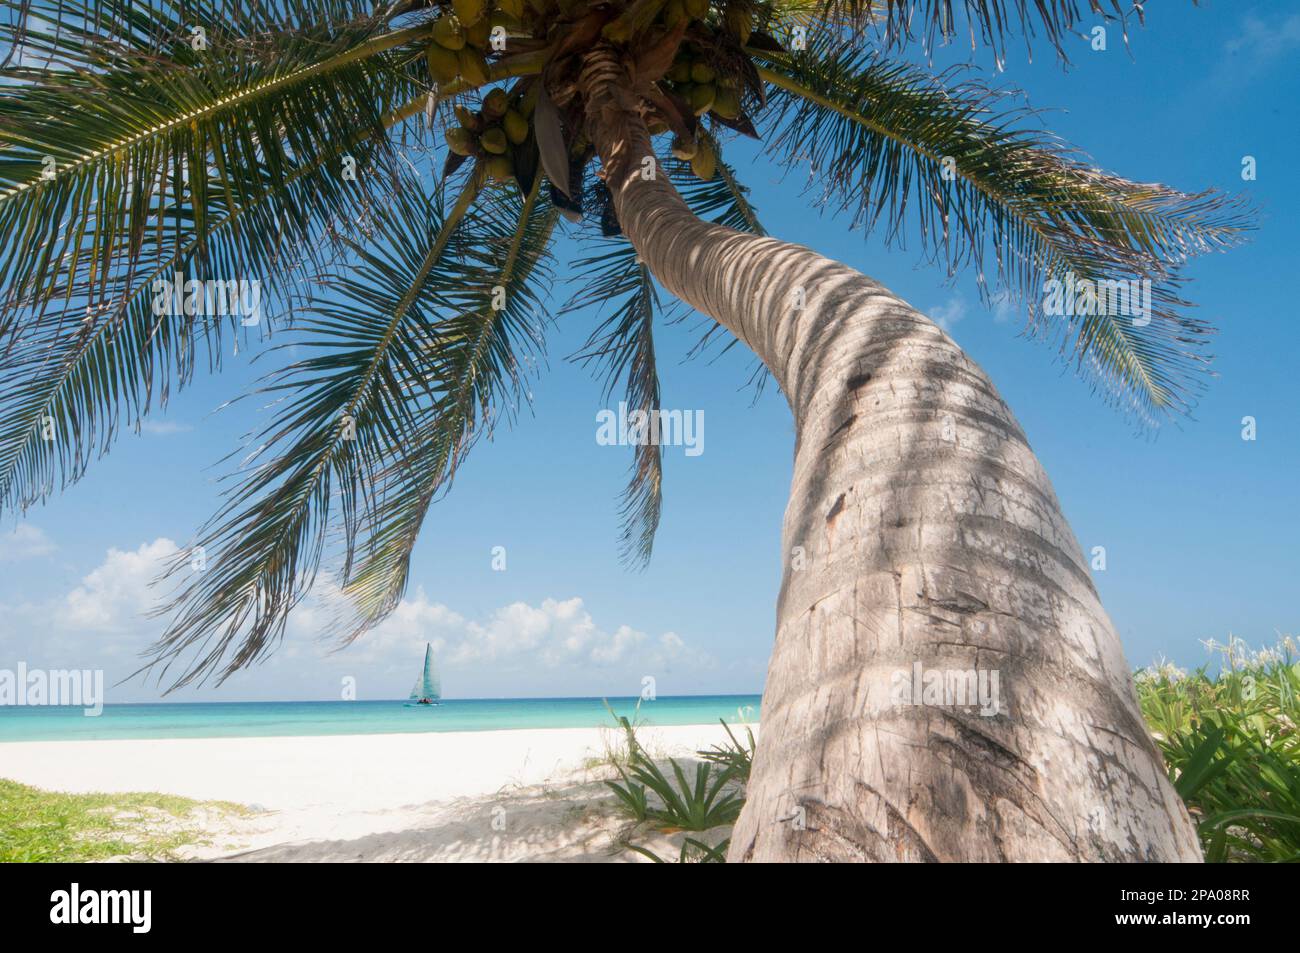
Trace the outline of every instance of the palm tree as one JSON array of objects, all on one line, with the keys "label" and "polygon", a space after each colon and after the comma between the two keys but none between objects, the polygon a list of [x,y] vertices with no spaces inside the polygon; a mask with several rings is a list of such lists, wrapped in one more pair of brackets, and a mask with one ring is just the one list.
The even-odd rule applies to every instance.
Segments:
[{"label": "palm tree", "polygon": [[[1121,648],[1047,478],[1015,420],[984,373],[934,323],[857,270],[767,235],[722,149],[734,134],[759,138],[779,162],[812,168],[818,199],[891,236],[919,235],[940,266],[974,267],[1026,303],[1030,323],[1127,410],[1155,421],[1186,411],[1198,388],[1207,326],[1181,314],[1179,266],[1191,255],[1231,245],[1250,221],[1235,199],[1130,182],[1093,169],[1001,90],[917,65],[909,46],[963,33],[1000,55],[1013,32],[1055,48],[1081,23],[1076,0],[967,0],[963,19],[935,0],[441,0],[437,2],[15,0],[6,4],[1,163],[0,500],[12,512],[46,499],[206,363],[215,368],[231,333],[249,340],[248,312],[213,319],[212,281],[255,282],[282,335],[265,388],[279,407],[212,518],[167,574],[177,587],[150,664],[174,685],[225,677],[267,655],[322,565],[338,563],[339,636],[352,639],[382,619],[401,600],[419,527],[474,443],[519,404],[541,345],[558,218],[580,221],[594,243],[569,306],[607,306],[583,353],[638,411],[658,408],[653,326],[661,311],[656,283],[753,351],[788,399],[797,430],[794,476],[782,539],[786,559],[757,760],[730,859],[1198,860],[1196,834],[1145,731]],[[624,554],[648,559],[660,510],[660,449],[637,446],[625,504]],[[1152,305],[1144,320],[1106,306],[1055,317],[1035,304],[1048,280],[1105,290],[1113,280],[1150,282]],[[909,680],[923,671],[999,678],[993,718],[943,694],[912,697]],[[1137,15],[1119,0],[1088,0],[1092,15]],[[415,170],[433,162],[437,187],[424,189]]]}]

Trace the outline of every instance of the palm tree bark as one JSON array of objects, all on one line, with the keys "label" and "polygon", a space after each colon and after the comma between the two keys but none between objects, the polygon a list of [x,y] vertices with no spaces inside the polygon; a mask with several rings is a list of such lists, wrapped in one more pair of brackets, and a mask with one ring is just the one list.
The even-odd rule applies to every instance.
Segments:
[{"label": "palm tree bark", "polygon": [[[763,699],[761,738],[743,813],[734,831],[729,860],[989,861],[1200,861],[1197,833],[1168,779],[1141,717],[1127,663],[1050,483],[1013,416],[981,369],[935,324],[868,277],[802,247],[697,220],[662,173],[646,174],[653,153],[627,65],[609,49],[589,53],[581,78],[589,134],[597,147],[623,230],[663,287],[730,330],[759,356],[785,393],[797,424],[793,481],[783,529],[784,576],[777,611],[777,633]],[[997,714],[958,703],[955,694],[911,698],[911,689],[933,672],[974,673],[991,693],[996,672]]]}]

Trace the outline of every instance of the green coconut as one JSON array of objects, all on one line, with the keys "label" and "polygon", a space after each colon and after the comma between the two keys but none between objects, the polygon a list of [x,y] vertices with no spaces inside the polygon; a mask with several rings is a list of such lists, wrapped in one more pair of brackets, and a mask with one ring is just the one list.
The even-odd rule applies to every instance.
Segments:
[{"label": "green coconut", "polygon": [[462,126],[447,128],[445,135],[448,147],[455,154],[465,156],[472,155],[476,150],[476,137],[472,131]]},{"label": "green coconut", "polygon": [[434,42],[430,45],[426,54],[429,72],[433,80],[440,85],[452,82],[459,74],[459,61],[456,53]]},{"label": "green coconut", "polygon": [[483,132],[480,138],[480,142],[484,150],[490,153],[498,155],[504,154],[508,148],[508,144],[505,132],[500,127],[490,127]]},{"label": "green coconut", "polygon": [[502,127],[508,140],[515,145],[520,145],[527,140],[529,132],[529,122],[521,113],[511,108],[505,114],[502,120]]},{"label": "green coconut", "polygon": [[456,51],[463,49],[466,43],[465,33],[462,24],[455,16],[444,16],[434,21],[432,31],[433,39],[441,46],[449,50]]},{"label": "green coconut", "polygon": [[690,162],[693,173],[702,180],[707,181],[711,180],[716,172],[716,157],[712,149],[707,144],[700,144]]},{"label": "green coconut", "polygon": [[697,85],[692,88],[689,95],[689,103],[696,115],[702,115],[711,109],[715,100],[717,92],[717,87],[711,83]]},{"label": "green coconut", "polygon": [[476,87],[487,83],[489,79],[487,64],[482,54],[471,47],[465,47],[457,52],[460,76],[470,85]]},{"label": "green coconut", "polygon": [[452,7],[456,15],[464,26],[468,27],[473,25],[482,19],[487,9],[487,3],[483,0],[452,0]]}]

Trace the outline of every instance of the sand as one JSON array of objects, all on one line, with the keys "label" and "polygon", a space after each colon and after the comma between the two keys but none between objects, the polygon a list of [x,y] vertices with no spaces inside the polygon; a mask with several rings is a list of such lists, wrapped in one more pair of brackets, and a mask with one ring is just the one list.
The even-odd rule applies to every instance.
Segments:
[{"label": "sand", "polygon": [[[0,744],[0,776],[51,790],[75,792],[155,791],[205,800],[226,800],[249,806],[252,815],[236,819],[209,813],[202,817],[208,843],[185,850],[193,859],[406,861],[493,860],[635,861],[640,857],[623,849],[628,837],[675,855],[677,838],[630,829],[602,780],[613,775],[598,762],[622,740],[609,728],[301,737],[21,742]],[[641,728],[639,741],[655,755],[690,758],[694,751],[726,740],[720,725]]]}]

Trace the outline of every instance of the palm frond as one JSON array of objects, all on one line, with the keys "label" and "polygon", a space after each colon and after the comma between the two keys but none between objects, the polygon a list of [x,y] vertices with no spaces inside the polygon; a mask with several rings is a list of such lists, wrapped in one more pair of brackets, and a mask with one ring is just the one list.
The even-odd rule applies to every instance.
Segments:
[{"label": "palm frond", "polygon": [[191,548],[167,572],[183,586],[167,610],[175,614],[151,652],[161,679],[183,654],[192,657],[172,688],[214,676],[219,680],[258,660],[279,641],[288,613],[312,586],[333,528],[342,533],[345,577],[365,509],[380,504],[366,498],[390,462],[408,451],[439,402],[440,313],[460,313],[460,300],[478,286],[480,271],[452,241],[478,192],[481,175],[471,175],[452,208],[445,215],[412,184],[395,192],[388,206],[376,209],[373,222],[374,245],[353,247],[356,269],[332,282],[331,295],[300,320],[297,338],[287,345],[311,350],[311,356],[294,361],[267,381],[262,392],[283,398],[280,414],[259,436],[257,447],[243,465],[244,477],[227,491],[225,503],[199,534],[197,546],[206,567],[189,578]]},{"label": "palm frond", "polygon": [[973,50],[982,45],[994,51],[1000,64],[1005,60],[1008,38],[1020,36],[1032,58],[1033,41],[1041,37],[1063,60],[1066,56],[1065,41],[1082,27],[1085,14],[1102,20],[1118,20],[1127,29],[1128,19],[1143,20],[1143,0],[959,0],[816,0],[823,16],[864,27],[870,24],[878,28],[883,48],[898,49],[917,41],[928,54],[940,46],[963,38]]},{"label": "palm frond", "polygon": [[460,309],[435,329],[436,402],[423,419],[412,441],[376,475],[375,505],[356,550],[361,554],[357,567],[344,581],[343,593],[351,602],[351,612],[335,626],[339,636],[347,642],[378,622],[396,606],[405,592],[411,554],[431,502],[449,487],[457,469],[477,438],[491,434],[494,425],[525,393],[526,377],[542,347],[541,307],[552,276],[547,257],[559,211],[540,195],[542,176],[537,176],[527,197],[512,185],[489,193],[489,201],[455,236],[469,262],[468,284],[451,296]]},{"label": "palm frond", "polygon": [[[948,83],[907,64],[885,60],[824,40],[815,40],[804,54],[767,54],[759,73],[772,87],[768,143],[790,165],[807,163],[821,191],[819,201],[851,212],[855,225],[883,229],[886,240],[899,243],[905,228],[916,228],[928,255],[946,260],[950,273],[972,264],[985,291],[985,265],[991,253],[1000,285],[1030,304],[1030,329],[1058,340],[1063,354],[1118,401],[1148,420],[1188,410],[1207,359],[1202,351],[1210,327],[1181,313],[1179,268],[1190,256],[1229,247],[1251,226],[1243,200],[1210,191],[1188,195],[1158,184],[1138,184],[1092,169],[1057,139],[1026,124],[1027,110],[1000,106],[1003,95],[974,82]],[[1049,281],[1134,282],[1151,297],[1147,315],[1081,314],[1053,322],[1035,305]]]},{"label": "palm frond", "polygon": [[[604,400],[608,400],[621,379],[624,383],[625,400],[628,413],[657,414],[660,409],[660,389],[655,358],[653,324],[660,302],[650,271],[640,260],[633,246],[625,239],[602,239],[599,252],[575,262],[574,282],[581,285],[562,310],[569,312],[591,306],[610,306],[609,314],[595,327],[573,359],[586,366],[594,366],[604,379]],[[643,567],[649,562],[661,514],[662,494],[662,448],[657,441],[647,440],[634,447],[634,459],[621,506],[621,556],[626,563]]]},{"label": "palm frond", "polygon": [[[268,327],[276,308],[293,294],[292,279],[309,263],[319,263],[321,240],[349,230],[348,218],[360,217],[386,184],[383,176],[364,175],[346,184],[339,176],[339,158],[348,153],[362,169],[375,168],[386,144],[361,126],[348,137],[297,167],[280,181],[272,181],[247,205],[224,210],[216,202],[205,232],[194,234],[181,246],[166,240],[142,256],[149,263],[111,283],[98,306],[80,303],[91,300],[90,289],[79,287],[71,295],[75,303],[32,311],[16,322],[19,331],[0,337],[0,373],[8,383],[0,404],[0,509],[23,509],[42,499],[56,486],[77,481],[93,458],[107,452],[121,424],[137,427],[154,403],[164,405],[171,390],[186,385],[200,361],[199,348],[207,343],[209,365],[219,366],[222,323],[208,324],[203,317],[154,313],[155,281],[239,277],[238,261],[263,276]],[[385,129],[406,120],[423,108],[423,95],[382,118]],[[285,206],[314,209],[304,222],[278,213]],[[209,270],[204,271],[195,256],[200,244],[208,249]]]},{"label": "palm frond", "polygon": [[[427,24],[383,33],[382,19],[368,16],[337,22],[346,5],[326,4],[316,20],[285,22],[223,2],[147,5],[115,0],[77,4],[51,1],[4,30],[3,39],[22,48],[18,63],[0,71],[0,283],[7,306],[40,305],[78,290],[98,298],[115,278],[134,269],[147,249],[146,236],[156,229],[153,247],[207,233],[209,217],[250,203],[308,159],[354,138],[358,128],[382,133],[381,117],[418,92],[405,50],[427,35]],[[282,193],[277,218],[301,223],[317,213],[330,192],[288,204]],[[247,271],[244,241],[228,247],[231,263]],[[200,242],[195,260],[207,266],[210,250]],[[264,242],[267,236],[252,232],[245,242]],[[194,40],[196,26],[205,30],[201,45]]]}]

